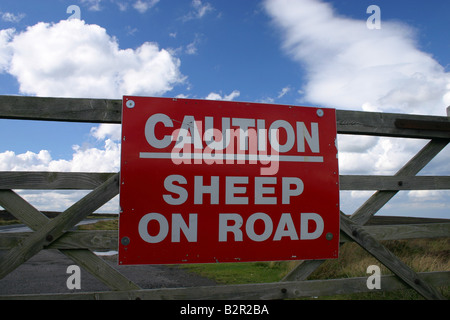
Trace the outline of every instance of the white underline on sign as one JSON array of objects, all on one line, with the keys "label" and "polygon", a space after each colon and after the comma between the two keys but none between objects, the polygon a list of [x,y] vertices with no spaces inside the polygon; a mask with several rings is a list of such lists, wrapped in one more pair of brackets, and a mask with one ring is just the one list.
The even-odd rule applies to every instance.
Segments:
[{"label": "white underline on sign", "polygon": [[238,154],[216,154],[190,153],[183,154],[173,153],[151,152],[140,152],[140,159],[171,159],[175,160],[186,159],[226,160],[238,160],[261,161],[268,161],[291,162],[324,162],[323,156],[301,156],[279,155],[260,155]]}]

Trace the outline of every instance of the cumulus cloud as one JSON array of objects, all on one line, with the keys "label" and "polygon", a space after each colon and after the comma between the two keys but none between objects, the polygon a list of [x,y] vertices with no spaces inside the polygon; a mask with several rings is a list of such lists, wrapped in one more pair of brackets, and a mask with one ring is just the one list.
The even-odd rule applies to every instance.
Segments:
[{"label": "cumulus cloud", "polygon": [[120,98],[123,94],[138,95],[160,95],[168,91],[185,80],[179,69],[181,62],[168,51],[160,48],[156,43],[146,42],[136,49],[120,49],[116,38],[109,36],[105,29],[97,25],[91,25],[76,19],[51,24],[42,22],[27,28],[23,33],[17,33],[9,29],[0,31],[0,41],[6,45],[0,48],[0,70],[6,71],[18,79],[21,93],[25,94],[43,96],[109,98]]},{"label": "cumulus cloud", "polygon": [[354,109],[375,108],[387,112],[419,113],[443,115],[445,104],[444,96],[449,95],[450,75],[430,54],[420,51],[417,47],[414,30],[409,26],[397,22],[383,21],[382,28],[378,30],[367,29],[366,20],[352,19],[340,16],[329,3],[319,0],[266,0],[265,8],[282,33],[283,49],[295,60],[302,64],[307,74],[307,83],[303,89],[305,99],[310,102],[345,109]]},{"label": "cumulus cloud", "polygon": [[116,141],[120,140],[121,136],[121,125],[119,124],[101,124],[97,127],[93,127],[90,132],[92,136],[99,140],[111,139],[115,141]]},{"label": "cumulus cloud", "polygon": [[[368,29],[364,17],[360,20],[342,16],[327,2],[320,0],[265,0],[264,4],[266,11],[280,32],[283,50],[306,71],[305,83],[302,88],[302,103],[342,109],[369,111],[445,115],[445,109],[450,103],[450,74],[429,54],[420,50],[417,45],[415,30],[406,24],[383,20],[381,29]],[[425,141],[419,140],[353,136],[338,136],[340,174],[394,174],[416,153],[423,147]],[[440,174],[448,173],[448,159],[446,168],[441,163],[450,156],[448,147],[433,162],[427,169],[429,173]],[[358,200],[362,194],[368,196],[368,192],[358,193],[344,193],[344,199]],[[443,193],[411,192],[408,198],[418,200],[420,195],[441,195]]]},{"label": "cumulus cloud", "polygon": [[[161,95],[170,90],[176,85],[184,82],[185,78],[180,72],[180,60],[164,49],[159,48],[157,43],[147,42],[135,49],[120,49],[117,39],[107,34],[105,29],[97,25],[90,25],[80,20],[75,19],[56,23],[39,23],[21,32],[11,29],[0,30],[0,72],[10,74],[16,78],[22,94],[42,96],[67,97],[118,98],[125,94],[136,95]],[[0,171],[54,171],[77,172],[118,172],[120,168],[120,125],[101,124],[91,129],[90,136],[96,139],[95,147],[87,143],[73,146],[72,159],[54,159],[48,149],[37,152],[28,151],[17,155],[13,150],[0,153]],[[65,210],[64,206],[75,201],[83,194],[79,192],[46,192],[42,194],[32,191],[20,191],[21,195],[43,210]],[[117,207],[117,198],[111,204],[105,205],[107,212]],[[101,1],[85,1],[84,5],[99,6]],[[148,5],[157,1],[138,1],[134,4]]]},{"label": "cumulus cloud", "polygon": [[[306,103],[341,109],[424,114],[444,115],[446,104],[450,94],[450,74],[429,54],[419,50],[415,38],[414,29],[398,22],[383,21],[381,30],[372,30],[367,28],[366,21],[343,17],[337,13],[329,3],[319,0],[266,0],[264,4],[267,12],[281,32],[282,47],[289,56],[303,67],[306,73],[306,82],[302,90],[302,96]],[[417,142],[393,140],[389,143],[378,138],[357,138],[345,136],[339,138],[340,154],[342,172],[354,172],[357,167],[372,173],[380,173],[398,169],[405,157],[402,149],[407,153],[407,157],[418,151],[423,144]],[[383,158],[384,162],[377,165],[367,161],[369,157]],[[360,152],[353,152],[356,147]]]},{"label": "cumulus cloud", "polygon": [[35,153],[28,151],[24,153],[16,155],[14,151],[7,151],[0,154],[0,171],[23,171],[27,170],[32,171],[45,171],[47,168],[51,160],[50,152],[46,150],[42,150],[38,153]]},{"label": "cumulus cloud", "polygon": [[48,150],[42,150],[37,153],[29,151],[21,154],[17,154],[12,151],[6,151],[0,154],[0,171],[45,171],[68,172],[118,172],[120,165],[120,144],[110,139],[105,139],[103,148],[97,148],[93,147],[87,148],[83,148],[78,145],[74,145],[72,159],[68,160],[60,159],[53,159]]}]

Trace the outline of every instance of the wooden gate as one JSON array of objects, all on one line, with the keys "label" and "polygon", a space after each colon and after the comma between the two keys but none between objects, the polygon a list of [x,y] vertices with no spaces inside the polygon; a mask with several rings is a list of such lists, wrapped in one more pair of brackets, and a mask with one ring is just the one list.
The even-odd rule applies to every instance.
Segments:
[{"label": "wooden gate", "polygon": [[[326,280],[307,280],[308,276],[324,262],[320,260],[303,261],[280,282],[268,283],[181,288],[143,289],[128,279],[92,251],[118,250],[118,231],[69,231],[75,225],[113,198],[119,193],[119,173],[19,172],[0,172],[0,206],[15,216],[35,232],[27,233],[0,234],[0,250],[9,250],[0,260],[0,280],[43,249],[57,249],[107,285],[111,291],[62,294],[14,295],[0,296],[0,299],[206,299],[280,299],[353,293],[369,291],[364,277]],[[387,291],[407,287],[411,287],[427,299],[445,299],[436,287],[450,285],[450,271],[416,273],[381,244],[379,240],[450,237],[450,220],[437,223],[414,223],[402,224],[400,220],[393,224],[365,226],[368,221],[391,199],[401,190],[450,190],[450,176],[415,176],[450,142],[450,122],[448,117],[410,115],[336,110],[338,134],[365,135],[427,139],[431,141],[393,176],[340,175],[340,190],[377,190],[366,202],[351,215],[341,214],[341,245],[350,242],[356,242],[396,275],[382,276],[383,290]],[[121,123],[122,100],[23,97],[17,96],[0,96],[0,118],[9,119],[104,123]],[[55,218],[50,219],[19,196],[13,189],[56,190],[60,189],[93,190]]]}]

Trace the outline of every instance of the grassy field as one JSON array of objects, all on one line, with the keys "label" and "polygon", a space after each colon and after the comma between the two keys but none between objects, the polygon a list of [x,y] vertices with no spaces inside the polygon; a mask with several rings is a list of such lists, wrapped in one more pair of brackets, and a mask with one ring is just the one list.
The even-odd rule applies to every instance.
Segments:
[{"label": "grassy field", "polygon": [[108,219],[100,220],[98,222],[91,224],[81,225],[77,228],[80,230],[118,230],[118,221],[117,217],[112,219]]},{"label": "grassy field", "polygon": [[[254,263],[226,264],[199,264],[182,266],[189,270],[213,279],[222,284],[238,284],[280,281],[298,262],[256,262]],[[440,271],[450,271],[450,238],[442,239],[425,239],[386,241],[382,243],[405,263],[417,272]],[[355,243],[348,243],[341,247],[339,259],[326,261],[310,276],[309,280],[360,277],[369,277],[366,272],[369,265],[378,265],[383,275],[393,274]],[[406,289],[392,292],[374,292],[319,298],[324,299],[400,299],[404,300],[417,299],[423,298],[413,290]],[[450,286],[439,289],[446,298],[450,299]]]}]

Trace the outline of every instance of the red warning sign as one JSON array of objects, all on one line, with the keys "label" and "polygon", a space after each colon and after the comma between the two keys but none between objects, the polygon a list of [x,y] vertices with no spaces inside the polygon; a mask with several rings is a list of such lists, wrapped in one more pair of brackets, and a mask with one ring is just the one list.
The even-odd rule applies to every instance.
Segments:
[{"label": "red warning sign", "polygon": [[123,102],[119,242],[119,264],[162,264],[319,259],[337,258],[339,243],[339,180],[336,141],[336,121],[334,109],[219,101],[138,97],[125,96]]}]

